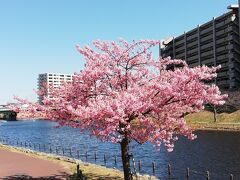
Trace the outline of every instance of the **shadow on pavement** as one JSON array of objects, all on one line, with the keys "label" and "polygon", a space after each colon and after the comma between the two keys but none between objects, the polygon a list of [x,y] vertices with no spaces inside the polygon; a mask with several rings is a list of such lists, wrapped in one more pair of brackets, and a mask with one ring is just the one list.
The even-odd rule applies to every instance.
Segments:
[{"label": "shadow on pavement", "polygon": [[68,174],[64,172],[56,175],[41,177],[33,177],[25,174],[21,174],[13,175],[2,178],[0,179],[7,180],[61,180],[65,179],[63,180],[67,179],[71,180],[75,178],[71,176],[73,175],[70,175]]}]

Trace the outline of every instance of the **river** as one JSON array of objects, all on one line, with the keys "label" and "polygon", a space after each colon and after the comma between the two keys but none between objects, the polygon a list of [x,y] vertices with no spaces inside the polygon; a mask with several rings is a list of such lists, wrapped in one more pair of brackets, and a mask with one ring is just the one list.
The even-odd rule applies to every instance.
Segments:
[{"label": "river", "polygon": [[[196,132],[198,137],[195,141],[190,141],[183,137],[179,138],[172,153],[168,153],[164,147],[161,147],[160,151],[157,151],[152,144],[148,143],[141,145],[134,143],[132,143],[130,150],[132,151],[136,164],[136,168],[138,172],[138,163],[141,159],[141,173],[153,174],[152,163],[153,161],[155,164],[155,175],[162,179],[168,179],[168,170],[167,165],[170,164],[172,174],[170,179],[185,179],[186,175],[186,168],[189,167],[190,171],[190,179],[198,180],[206,179],[206,171],[209,171],[211,179],[222,180],[229,179],[230,174],[234,174],[234,179],[240,179],[240,132],[234,132],[200,131]],[[77,151],[79,150],[81,159],[85,161],[86,159],[85,155],[87,150],[88,155],[87,161],[116,168],[121,169],[120,148],[119,144],[117,144],[102,142],[93,137],[91,137],[86,133],[80,133],[79,129],[75,129],[70,127],[64,127],[56,128],[57,124],[49,121],[37,120],[30,120],[26,121],[0,122],[0,137],[8,138],[9,143],[24,142],[29,142],[44,145],[52,145],[51,150],[53,153],[57,146],[57,153],[62,153],[61,149],[65,148],[64,153],[68,156],[70,155],[69,148],[71,148],[71,155],[77,158]],[[117,160],[117,164],[115,164],[114,158],[116,154]],[[94,155],[95,151],[97,154],[97,159],[95,160]],[[104,163],[104,153],[106,158],[106,163]],[[49,151],[47,149],[41,149],[41,151]]]}]

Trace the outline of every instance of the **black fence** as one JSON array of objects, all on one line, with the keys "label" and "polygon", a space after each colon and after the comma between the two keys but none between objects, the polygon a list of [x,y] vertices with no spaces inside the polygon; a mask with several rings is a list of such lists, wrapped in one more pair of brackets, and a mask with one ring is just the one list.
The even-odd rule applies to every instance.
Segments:
[{"label": "black fence", "polygon": [[[122,170],[122,161],[120,155],[108,155],[107,153],[103,154],[99,154],[95,151],[86,151],[74,148],[67,148],[60,146],[55,146],[51,144],[45,144],[29,142],[29,141],[12,140],[6,137],[0,137],[0,144],[13,146],[31,150],[39,152],[42,152],[50,154],[73,158],[74,159],[78,159],[85,162],[93,163],[101,165],[108,167],[115,168]],[[162,180],[164,179],[171,180],[177,180],[184,179],[188,180],[192,179],[193,180],[204,179],[206,180],[215,179],[216,173],[211,173],[208,171],[204,172],[200,172],[190,168],[186,168],[185,171],[180,172],[176,172],[173,167],[169,164],[164,166],[165,165],[160,165],[153,162],[149,162],[147,166],[146,163],[143,167],[143,162],[140,160],[135,161],[134,157],[131,154],[131,163],[132,175],[137,179],[141,179],[142,175],[147,173],[151,175],[155,176]],[[231,174],[221,174],[223,175],[216,174],[222,179],[228,179],[233,180],[240,178]],[[165,171],[165,173],[159,173],[160,169]]]}]

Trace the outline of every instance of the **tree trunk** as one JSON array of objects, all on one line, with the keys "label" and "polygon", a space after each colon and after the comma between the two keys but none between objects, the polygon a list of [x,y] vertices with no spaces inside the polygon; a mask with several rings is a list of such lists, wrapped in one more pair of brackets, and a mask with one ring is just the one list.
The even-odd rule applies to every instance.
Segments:
[{"label": "tree trunk", "polygon": [[216,114],[217,116],[216,106],[214,104],[213,108],[214,112],[214,122],[217,122],[217,119]]},{"label": "tree trunk", "polygon": [[130,162],[130,158],[128,150],[129,148],[129,141],[127,137],[126,137],[121,141],[120,145],[121,143],[121,150],[122,160],[124,175],[124,180],[131,180],[131,175]]}]

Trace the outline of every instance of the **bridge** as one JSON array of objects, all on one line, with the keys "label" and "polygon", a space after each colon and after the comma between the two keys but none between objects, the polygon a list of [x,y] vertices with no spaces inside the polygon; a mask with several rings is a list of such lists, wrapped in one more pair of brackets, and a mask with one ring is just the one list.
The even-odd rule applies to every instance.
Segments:
[{"label": "bridge", "polygon": [[16,120],[17,114],[16,112],[6,107],[6,105],[0,105],[0,120],[14,121]]}]

